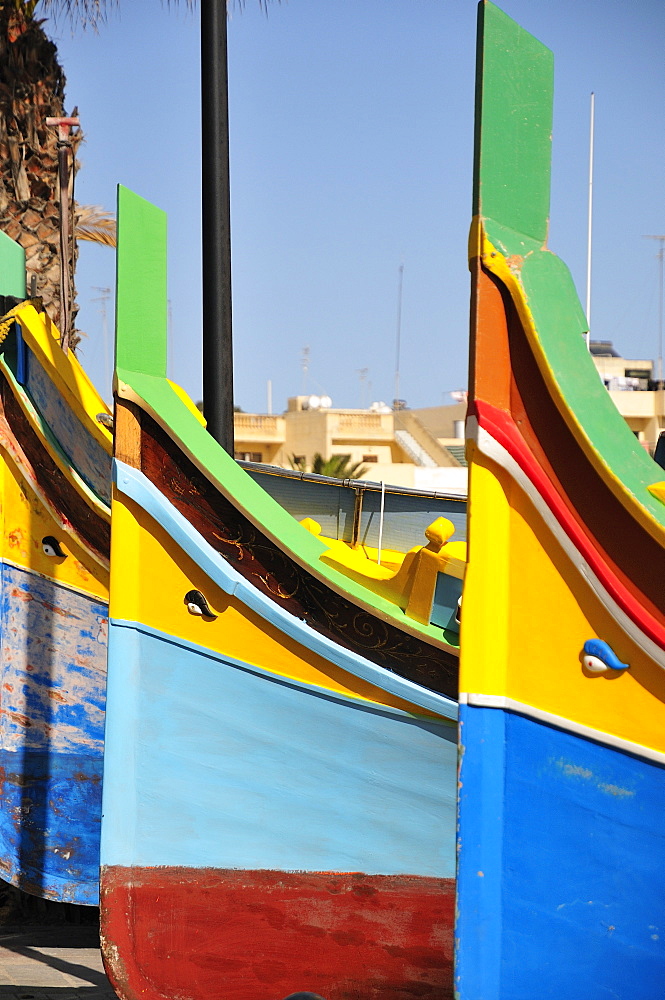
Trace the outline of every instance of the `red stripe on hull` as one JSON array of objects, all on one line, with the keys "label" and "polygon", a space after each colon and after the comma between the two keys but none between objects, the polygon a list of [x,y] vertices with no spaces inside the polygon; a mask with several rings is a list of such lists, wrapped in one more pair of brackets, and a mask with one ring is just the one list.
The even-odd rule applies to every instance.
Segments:
[{"label": "red stripe on hull", "polygon": [[596,575],[609,594],[636,625],[656,644],[665,649],[665,631],[661,623],[647,611],[644,598],[638,600],[628,589],[609,565],[607,555],[598,539],[591,540],[577,522],[524,442],[512,417],[490,404],[476,401],[475,408],[480,426],[490,434],[509,453],[532,483],[562,528]]},{"label": "red stripe on hull", "polygon": [[138,868],[110,867],[102,870],[101,887],[102,946],[107,972],[118,995],[125,1000],[158,998],[200,1000],[223,996],[224,1000],[280,1000],[297,991],[313,991],[328,1000],[448,1000],[452,998],[453,927],[455,896],[454,880],[411,876],[389,876],[337,873],[293,873],[181,868]]}]

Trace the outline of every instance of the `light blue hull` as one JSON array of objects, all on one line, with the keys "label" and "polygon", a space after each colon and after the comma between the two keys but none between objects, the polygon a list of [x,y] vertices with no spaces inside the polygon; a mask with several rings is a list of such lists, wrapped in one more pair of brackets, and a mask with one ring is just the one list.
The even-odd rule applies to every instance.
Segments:
[{"label": "light blue hull", "polygon": [[131,623],[110,622],[107,751],[104,778],[103,865],[205,867],[293,871],[359,871],[375,874],[408,874],[452,879],[455,866],[456,725],[446,720],[418,718],[295,682]]}]

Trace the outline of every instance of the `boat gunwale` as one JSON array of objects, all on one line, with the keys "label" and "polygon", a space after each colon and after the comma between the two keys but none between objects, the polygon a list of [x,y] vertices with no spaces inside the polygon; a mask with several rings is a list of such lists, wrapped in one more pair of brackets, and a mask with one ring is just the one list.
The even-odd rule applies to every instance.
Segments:
[{"label": "boat gunwale", "polygon": [[[287,518],[291,527],[300,531],[302,545],[297,548],[280,538],[272,527],[259,519],[221,479],[185,442],[174,425],[161,415],[158,400],[151,401],[142,395],[155,382],[167,391],[171,391],[167,380],[135,373],[120,371],[116,376],[116,395],[138,407],[140,411],[147,414],[170,439],[173,443],[219,493],[230,503],[259,531],[299,566],[337,594],[362,610],[414,637],[458,659],[459,647],[447,643],[439,626],[426,626],[406,617],[403,611],[377,595],[375,604],[360,593],[364,588],[318,559],[327,549],[323,542],[304,528],[259,485],[224,452],[219,452],[246,478],[248,487],[261,491],[261,499],[271,504],[277,516]],[[175,393],[173,394],[184,420],[191,421],[190,426],[206,434],[210,444],[220,448],[189,411]],[[300,550],[306,546],[316,549],[316,559],[308,558],[308,554]],[[141,388],[140,392],[123,379],[133,376]]]},{"label": "boat gunwale", "polygon": [[467,504],[466,494],[441,491],[422,490],[416,488],[360,479],[339,478],[301,471],[288,469],[264,463],[258,463],[241,460],[236,460],[237,464],[246,471],[326,485],[355,490],[374,492],[382,492],[426,499],[445,500]]},{"label": "boat gunwale", "polygon": [[27,392],[16,379],[12,371],[0,355],[0,371],[5,378],[33,431],[63,475],[86,503],[95,513],[110,524],[111,517],[110,506],[83,478],[62,448],[55,433],[30,398]]}]

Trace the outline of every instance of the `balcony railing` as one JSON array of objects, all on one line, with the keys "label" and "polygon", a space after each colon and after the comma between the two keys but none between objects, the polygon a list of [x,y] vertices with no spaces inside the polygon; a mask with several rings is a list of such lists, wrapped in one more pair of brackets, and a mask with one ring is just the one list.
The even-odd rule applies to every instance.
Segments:
[{"label": "balcony railing", "polygon": [[283,441],[285,437],[285,431],[284,418],[279,416],[235,413],[234,418],[235,440],[257,440]]},{"label": "balcony railing", "polygon": [[393,423],[392,414],[366,413],[342,413],[335,415],[331,415],[331,428],[333,436],[339,438],[351,438],[360,436],[388,438],[392,438],[393,430]]}]

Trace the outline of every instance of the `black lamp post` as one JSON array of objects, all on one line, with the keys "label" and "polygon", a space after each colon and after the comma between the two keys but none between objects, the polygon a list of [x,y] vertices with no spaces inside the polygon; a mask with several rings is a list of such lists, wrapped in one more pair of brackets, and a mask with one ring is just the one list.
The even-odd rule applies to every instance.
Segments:
[{"label": "black lamp post", "polygon": [[227,13],[225,0],[201,0],[202,184],[202,294],[203,316],[203,404],[209,432],[230,455],[234,456],[231,276],[229,146],[227,44]]}]

